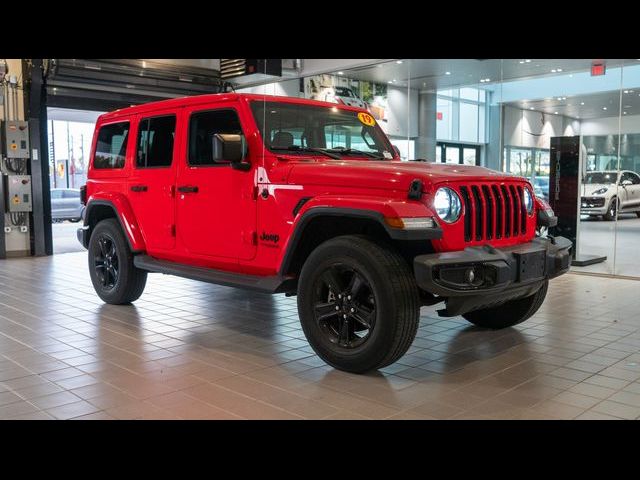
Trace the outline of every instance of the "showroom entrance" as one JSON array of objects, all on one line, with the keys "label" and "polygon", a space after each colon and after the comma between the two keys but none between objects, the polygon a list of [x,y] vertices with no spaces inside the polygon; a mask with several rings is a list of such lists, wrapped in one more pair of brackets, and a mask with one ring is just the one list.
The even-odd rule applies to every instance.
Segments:
[{"label": "showroom entrance", "polygon": [[458,143],[438,142],[436,146],[436,162],[470,165],[480,165],[480,146],[476,145],[462,144]]}]

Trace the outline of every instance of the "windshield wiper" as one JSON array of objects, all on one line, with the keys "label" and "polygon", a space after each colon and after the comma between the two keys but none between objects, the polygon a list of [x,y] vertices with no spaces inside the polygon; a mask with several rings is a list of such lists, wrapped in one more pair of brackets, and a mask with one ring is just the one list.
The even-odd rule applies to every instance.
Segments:
[{"label": "windshield wiper", "polygon": [[310,152],[323,154],[331,158],[336,159],[342,159],[339,155],[330,152],[325,149],[320,148],[308,147],[302,147],[298,145],[291,145],[289,146],[270,146],[271,150],[278,150],[300,152]]},{"label": "windshield wiper", "polygon": [[363,151],[355,149],[340,147],[329,149],[330,152],[336,152],[340,154],[351,154],[362,155],[379,160],[384,159],[384,157],[368,152]]}]

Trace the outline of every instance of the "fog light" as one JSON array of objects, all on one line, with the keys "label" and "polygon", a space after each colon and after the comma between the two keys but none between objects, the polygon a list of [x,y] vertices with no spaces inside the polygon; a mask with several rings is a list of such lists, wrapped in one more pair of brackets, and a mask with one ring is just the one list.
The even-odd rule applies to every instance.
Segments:
[{"label": "fog light", "polygon": [[468,268],[465,274],[465,279],[469,284],[473,284],[475,279],[475,275],[474,268]]}]

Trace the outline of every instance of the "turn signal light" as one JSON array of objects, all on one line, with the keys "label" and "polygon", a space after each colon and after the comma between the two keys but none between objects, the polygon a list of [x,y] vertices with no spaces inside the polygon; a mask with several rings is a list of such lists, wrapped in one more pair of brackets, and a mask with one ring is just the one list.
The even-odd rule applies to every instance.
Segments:
[{"label": "turn signal light", "polygon": [[393,228],[408,230],[416,230],[428,228],[432,228],[436,227],[436,223],[432,217],[416,217],[412,218],[390,217],[385,217],[385,223]]}]

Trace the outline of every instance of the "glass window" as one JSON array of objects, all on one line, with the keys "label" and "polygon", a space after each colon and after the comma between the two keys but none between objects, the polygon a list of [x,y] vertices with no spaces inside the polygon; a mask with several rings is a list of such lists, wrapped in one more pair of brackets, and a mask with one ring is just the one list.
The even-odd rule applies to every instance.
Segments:
[{"label": "glass window", "polygon": [[136,166],[139,168],[154,167],[168,167],[172,164],[176,119],[175,115],[143,119],[140,123],[138,137],[138,144],[136,158]]},{"label": "glass window", "polygon": [[477,149],[475,148],[464,148],[463,151],[463,163],[466,165],[475,165],[478,163],[477,160]]},{"label": "glass window", "polygon": [[130,125],[129,122],[122,122],[102,126],[99,131],[94,159],[94,168],[99,169],[115,169],[124,167],[128,134]]},{"label": "glass window", "polygon": [[474,88],[461,88],[460,91],[460,98],[463,99],[475,101],[478,101],[478,98],[479,90]]},{"label": "glass window", "polygon": [[459,140],[466,142],[478,142],[478,105],[461,102],[460,105],[460,123]]},{"label": "glass window", "polygon": [[453,147],[447,146],[446,148],[445,146],[446,163],[452,163],[459,164],[460,162],[460,149],[457,147]]},{"label": "glass window", "polygon": [[222,165],[229,165],[228,161],[215,161],[213,155],[213,148],[214,136],[217,134],[231,134],[240,135],[244,143],[244,137],[238,115],[235,110],[227,109],[221,109],[192,113],[189,124],[189,164],[193,166]]},{"label": "glass window", "polygon": [[437,100],[437,114],[436,133],[437,139],[446,140],[454,140],[453,134],[452,107],[453,101],[439,98]]},{"label": "glass window", "polygon": [[51,198],[54,199],[61,199],[62,197],[62,191],[60,190],[51,190]]}]

